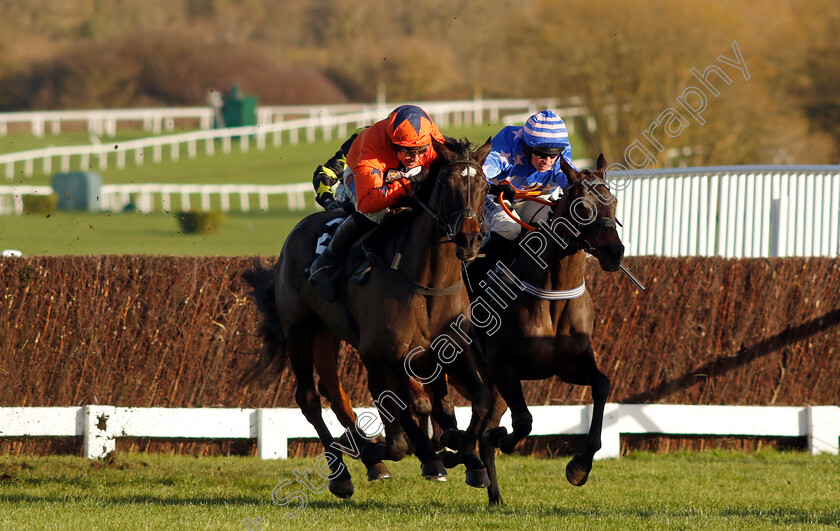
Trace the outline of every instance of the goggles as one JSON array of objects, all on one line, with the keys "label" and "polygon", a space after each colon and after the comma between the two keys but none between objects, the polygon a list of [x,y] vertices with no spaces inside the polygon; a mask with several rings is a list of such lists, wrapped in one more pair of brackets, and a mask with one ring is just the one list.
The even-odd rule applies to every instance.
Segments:
[{"label": "goggles", "polygon": [[409,147],[401,146],[397,144],[393,144],[395,151],[404,155],[407,157],[423,156],[428,151],[429,147],[428,145],[416,147]]},{"label": "goggles", "polygon": [[555,159],[559,157],[560,153],[548,153],[538,150],[535,149],[531,151],[533,155],[540,159]]}]

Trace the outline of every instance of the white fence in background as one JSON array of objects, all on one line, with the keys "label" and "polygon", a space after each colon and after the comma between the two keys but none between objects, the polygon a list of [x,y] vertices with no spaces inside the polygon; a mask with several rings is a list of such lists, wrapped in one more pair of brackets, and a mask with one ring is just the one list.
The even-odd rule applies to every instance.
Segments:
[{"label": "white fence in background", "polygon": [[[294,211],[306,209],[305,194],[314,195],[313,186],[308,183],[274,185],[199,185],[165,184],[103,185],[101,193],[103,211],[121,212],[129,203],[133,203],[139,213],[148,213],[154,211],[159,203],[161,211],[168,212],[175,210],[188,211],[193,209],[193,202],[197,200],[201,211],[210,211],[212,198],[218,196],[219,211],[230,212],[236,204],[238,211],[247,212],[252,208],[251,200],[256,198],[256,208],[263,212],[269,209],[269,200],[271,196],[284,196],[288,209]],[[159,196],[160,202],[155,201]]]},{"label": "white fence in background", "polygon": [[[731,258],[802,256],[840,256],[840,166],[736,166],[724,167],[668,169],[648,172],[610,172],[610,182],[618,201],[617,216],[622,225],[619,229],[628,256],[649,255],[674,256],[719,256]],[[133,199],[139,212],[151,212],[161,208],[166,211],[179,204],[179,210],[190,210],[196,199],[202,210],[210,210],[211,200],[223,211],[238,209],[247,212],[251,207],[251,198],[256,198],[258,208],[266,210],[271,195],[285,195],[289,210],[306,208],[305,198],[314,192],[309,182],[283,185],[180,185],[176,184],[108,185],[102,187],[102,205],[104,210],[119,212]],[[23,213],[21,195],[53,193],[51,187],[19,186],[0,186],[0,214]]]},{"label": "white fence in background", "polygon": [[[43,136],[49,128],[50,133],[59,134],[63,125],[84,125],[89,133],[112,136],[116,135],[119,122],[136,130],[138,123],[144,130],[158,134],[165,130],[174,131],[177,122],[185,122],[192,126],[197,124],[200,129],[210,129],[214,123],[214,109],[209,107],[108,109],[53,111],[28,111],[0,113],[0,136],[8,134],[10,127],[25,126],[32,135]],[[570,98],[560,102],[556,99],[486,99],[476,98],[472,100],[413,102],[426,110],[442,125],[447,125],[451,122],[480,123],[486,119],[493,123],[499,122],[504,115],[514,113],[529,115],[542,108],[557,109],[559,104],[575,115],[583,111],[580,98]],[[400,103],[373,103],[270,106],[258,106],[256,110],[257,125],[264,125],[283,121],[293,118],[310,118],[314,119],[344,114],[370,113],[380,119]]]},{"label": "white fence in background", "polygon": [[[117,437],[257,439],[257,455],[263,459],[287,458],[288,439],[317,438],[316,432],[298,409],[138,408],[92,405],[79,407],[0,407],[0,437],[83,436],[84,456],[98,459],[115,450]],[[602,448],[595,456],[599,459],[620,457],[620,435],[625,434],[649,434],[725,436],[807,437],[809,452],[814,455],[824,453],[837,455],[840,435],[840,406],[797,407],[616,404],[606,405],[602,436]],[[591,406],[532,406],[533,426],[531,436],[587,434],[591,418]],[[334,437],[339,437],[345,431],[330,410],[324,410],[324,417]],[[467,426],[471,412],[469,407],[458,407],[455,412],[459,425]],[[510,413],[506,412],[501,425],[511,429]],[[357,414],[368,412],[378,415],[374,408],[356,408]]]},{"label": "white fence in background", "polygon": [[47,186],[0,186],[0,215],[17,214],[21,214],[24,212],[23,203],[23,196],[28,195],[49,195],[54,193],[53,187]]},{"label": "white fence in background", "polygon": [[840,256],[840,166],[733,166],[726,167],[688,168],[627,172],[609,172],[611,186],[618,201],[617,218],[624,225],[618,229],[628,255],[695,256],[721,256],[730,258],[788,256]]},{"label": "white fence in background", "polygon": [[[0,113],[0,134],[14,121],[31,123],[34,131],[43,130],[44,124],[49,123],[54,131],[60,130],[60,124],[74,116],[89,123],[93,131],[115,134],[118,120],[134,120],[145,124],[158,133],[162,122],[168,130],[174,129],[174,119],[190,117],[199,121],[202,130],[114,143],[44,148],[0,155],[0,162],[7,180],[13,180],[17,171],[27,177],[33,176],[37,162],[45,175],[53,172],[55,159],[61,172],[69,172],[73,167],[83,172],[94,168],[107,169],[112,162],[118,170],[125,167],[127,158],[133,159],[135,165],[142,165],[149,150],[154,163],[160,163],[167,151],[171,160],[179,160],[184,145],[187,157],[196,158],[200,144],[207,155],[214,155],[218,140],[224,153],[230,152],[232,143],[237,141],[242,151],[247,151],[253,142],[257,150],[263,150],[270,140],[272,147],[280,147],[284,135],[292,145],[298,144],[302,133],[306,142],[315,142],[318,131],[327,142],[336,134],[343,141],[352,130],[372,123],[386,116],[392,107],[376,104],[363,105],[260,107],[258,111],[258,126],[212,129],[212,110],[208,108],[184,109],[153,109],[19,113]],[[440,127],[461,126],[500,121],[503,115],[533,112],[541,108],[552,108],[568,119],[587,113],[577,100],[563,101],[564,109],[557,100],[474,100],[462,101],[418,102],[433,118]]]},{"label": "white fence in background", "polygon": [[[140,213],[149,213],[160,210],[164,212],[198,210],[207,211],[215,209],[227,212],[234,210],[247,212],[254,208],[264,211],[269,209],[269,201],[274,196],[282,196],[288,210],[296,211],[306,209],[306,196],[311,194],[314,205],[314,192],[311,183],[273,185],[246,185],[145,184],[105,185],[101,186],[101,211],[120,212],[130,204]],[[27,195],[49,195],[53,193],[53,188],[49,186],[0,186],[0,215],[9,214],[22,214],[24,210],[22,196]]]}]

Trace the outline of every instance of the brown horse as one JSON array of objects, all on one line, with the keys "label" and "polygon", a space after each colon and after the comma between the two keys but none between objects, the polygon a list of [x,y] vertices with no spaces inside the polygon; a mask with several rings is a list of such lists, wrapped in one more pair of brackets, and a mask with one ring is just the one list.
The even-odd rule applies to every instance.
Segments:
[{"label": "brown horse", "polygon": [[[429,438],[415,422],[411,408],[413,386],[405,368],[409,352],[424,352],[411,358],[412,369],[427,375],[436,364],[428,350],[433,340],[468,313],[469,299],[461,278],[462,262],[475,259],[482,238],[481,225],[486,182],[481,166],[490,149],[490,141],[472,153],[469,142],[447,139],[446,144],[433,143],[439,157],[424,181],[414,187],[413,208],[385,219],[366,241],[375,260],[365,283],[342,283],[342,295],[336,303],[325,302],[307,281],[306,267],[313,259],[315,239],[321,225],[336,215],[332,213],[312,214],[300,222],[288,236],[272,273],[259,265],[242,276],[253,286],[255,298],[264,318],[262,329],[268,357],[288,357],[297,380],[296,401],[307,419],[316,429],[332,472],[328,489],[339,498],[353,495],[352,479],[342,457],[342,450],[360,456],[369,470],[382,459],[399,460],[407,454],[409,438],[428,478],[446,474]],[[469,346],[464,339],[461,355],[445,365],[446,372],[461,381],[473,398],[472,419],[467,432],[456,432],[454,413],[445,398],[446,384],[442,377],[431,383],[436,390],[433,411],[436,420],[460,443],[459,455],[467,465],[467,483],[480,488],[490,484],[476,449],[481,426],[489,412],[490,394],[479,378]],[[335,362],[341,339],[355,346],[368,372],[369,389],[385,426],[386,444],[372,444],[354,425],[355,417],[339,381]],[[315,366],[339,420],[346,428],[345,448],[334,440],[322,418],[321,405],[312,374]]]},{"label": "brown horse", "polygon": [[[616,230],[615,212],[616,202],[605,180],[606,162],[602,154],[598,159],[596,171],[576,171],[563,160],[561,164],[569,183],[560,199],[554,204],[548,221],[529,233],[504,257],[486,257],[504,265],[489,273],[486,279],[470,278],[474,297],[496,298],[502,325],[492,336],[478,331],[476,337],[487,362],[482,371],[493,394],[493,406],[480,447],[491,482],[488,492],[491,505],[502,503],[495,467],[495,447],[510,454],[517,443],[530,433],[533,419],[527,408],[520,381],[546,379],[556,375],[568,383],[591,386],[594,404],[592,420],[583,452],[575,456],[566,468],[567,479],[574,485],[584,485],[591,469],[594,454],[599,450],[604,407],[610,388],[610,380],[597,368],[591,341],[594,324],[594,305],[584,282],[587,252],[595,256],[604,270],[615,271],[620,268],[624,248]],[[506,408],[505,402],[511,411],[513,434],[498,425]]]}]

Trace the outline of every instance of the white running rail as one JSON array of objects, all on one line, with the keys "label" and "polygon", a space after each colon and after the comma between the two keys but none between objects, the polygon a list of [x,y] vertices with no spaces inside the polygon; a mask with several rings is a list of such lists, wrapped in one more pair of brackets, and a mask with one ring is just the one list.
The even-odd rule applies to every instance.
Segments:
[{"label": "white running rail", "polygon": [[610,184],[618,201],[617,217],[624,227],[618,229],[628,255],[695,256],[721,256],[729,258],[746,258],[788,256],[840,256],[840,166],[731,166],[727,167],[704,167],[609,173]]},{"label": "white running rail", "polygon": [[[84,126],[88,132],[98,135],[116,136],[119,123],[136,130],[139,123],[143,130],[159,134],[163,131],[173,131],[178,123],[208,129],[213,126],[214,109],[209,107],[103,109],[55,111],[27,111],[0,113],[0,136],[7,135],[12,129],[25,130],[36,136],[44,136],[49,128],[49,133],[56,134],[62,132],[62,126]],[[558,105],[569,108],[572,113],[582,109],[581,98],[570,98],[561,102],[553,98],[537,99],[486,99],[476,98],[472,100],[413,102],[425,109],[445,126],[450,122],[481,123],[485,118],[492,123],[499,122],[504,115],[512,113],[532,113],[543,108],[557,109]],[[312,118],[364,112],[370,112],[381,117],[399,104],[380,103],[268,106],[258,106],[256,110],[257,124],[263,125],[293,118]]]},{"label": "white running rail", "polygon": [[[171,160],[179,160],[184,145],[187,157],[196,158],[200,144],[207,155],[214,155],[218,140],[224,153],[230,152],[232,142],[238,141],[241,151],[248,151],[252,138],[258,150],[264,150],[269,136],[273,147],[280,147],[284,135],[292,145],[299,143],[302,132],[307,143],[315,142],[319,130],[323,139],[330,141],[335,133],[343,141],[353,129],[368,125],[384,117],[392,109],[383,104],[258,107],[258,126],[212,129],[213,115],[211,108],[136,109],[89,111],[66,111],[22,113],[0,113],[0,136],[13,123],[30,123],[33,132],[43,131],[46,123],[52,124],[51,130],[60,132],[60,124],[73,120],[87,121],[89,130],[97,134],[115,134],[118,120],[141,122],[157,134],[163,129],[173,131],[175,119],[191,119],[200,121],[200,130],[115,143],[44,148],[0,155],[0,165],[7,180],[13,180],[17,171],[28,178],[34,174],[37,161],[44,174],[52,173],[54,158],[59,161],[58,170],[67,172],[74,168],[84,171],[97,167],[101,170],[108,168],[111,159],[119,170],[125,167],[127,156],[132,153],[135,165],[143,164],[147,151],[151,151],[153,163],[161,163],[166,149]],[[459,101],[418,102],[442,128],[446,127],[499,122],[505,115],[535,112],[542,108],[552,108],[568,119],[586,114],[585,108],[575,99],[562,102],[555,100],[487,100],[476,99]]]},{"label": "white running rail", "polygon": [[[647,172],[610,172],[610,184],[618,201],[617,216],[622,225],[619,230],[627,256],[649,255],[672,256],[721,256],[729,258],[746,258],[800,256],[840,256],[840,166],[733,166],[658,170]],[[267,209],[271,195],[285,195],[287,208],[294,210],[306,208],[305,198],[313,193],[311,183],[280,185],[182,185],[178,184],[108,185],[102,187],[102,209],[118,212],[132,201],[141,213],[172,209],[180,201],[180,210],[189,210],[197,199],[202,210],[214,208],[226,211],[238,208],[247,212],[251,207],[251,198],[256,196],[258,209]],[[0,214],[23,213],[22,194],[52,194],[51,187],[0,186]]]},{"label": "white running rail", "polygon": [[[311,183],[297,183],[273,185],[239,184],[233,185],[153,184],[103,185],[100,191],[100,211],[120,212],[131,203],[140,213],[198,210],[207,211],[214,209],[226,212],[233,210],[246,212],[254,208],[264,211],[269,210],[272,197],[280,197],[288,210],[297,211],[307,208],[306,195],[313,196],[311,203],[314,205],[314,192]],[[23,195],[49,195],[53,193],[53,188],[48,186],[0,186],[0,214],[20,214],[24,212]]]},{"label": "white running rail", "polygon": [[[0,407],[0,437],[82,436],[85,456],[92,459],[105,457],[116,448],[116,437],[257,439],[257,456],[264,459],[288,458],[288,439],[318,437],[315,431],[298,408],[243,409],[217,408],[141,408],[90,405],[81,407]],[[650,434],[731,436],[807,437],[809,453],[813,455],[825,453],[837,455],[840,435],[840,407],[832,405],[799,407],[700,405],[626,404],[607,403],[605,409],[602,436],[602,447],[595,457],[600,459],[620,457],[620,438],[622,434]],[[531,435],[580,435],[588,432],[592,411],[591,405],[529,406],[533,419]],[[373,436],[382,423],[375,408],[354,408],[360,419],[365,417],[364,435]],[[338,437],[346,431],[328,408],[322,412],[333,437]],[[455,412],[459,425],[468,425],[471,413],[470,407],[456,407]],[[501,424],[511,430],[510,411],[502,417]]]}]

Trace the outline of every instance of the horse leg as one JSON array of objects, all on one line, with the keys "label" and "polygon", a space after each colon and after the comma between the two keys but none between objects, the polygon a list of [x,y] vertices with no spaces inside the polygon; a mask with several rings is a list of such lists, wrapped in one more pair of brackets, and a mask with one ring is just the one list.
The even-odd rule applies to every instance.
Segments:
[{"label": "horse leg", "polygon": [[433,397],[431,389],[420,384],[412,379],[407,379],[407,389],[410,396],[410,403],[412,411],[417,418],[418,424],[426,433],[430,439],[434,440],[434,428],[432,424],[432,411]]},{"label": "horse leg", "polygon": [[478,455],[477,444],[481,429],[490,411],[490,393],[478,375],[471,353],[464,352],[448,365],[447,373],[464,388],[471,400],[472,413],[468,429],[462,432],[450,429],[442,434],[441,440],[446,446],[458,450],[466,467],[466,484],[478,488],[486,488],[490,483],[485,467]]},{"label": "horse leg", "polygon": [[[338,439],[352,448],[354,443],[359,441],[358,437],[351,443],[347,438],[353,436],[353,431],[361,429],[356,425],[356,416],[349,398],[338,376],[337,359],[337,353],[341,342],[331,334],[318,337],[324,340],[316,342],[315,355],[315,364],[322,386],[327,393],[333,410],[338,420],[345,428],[345,433]],[[387,479],[391,477],[391,473],[381,461],[366,463],[369,481],[380,479]]]},{"label": "horse leg", "polygon": [[[432,416],[438,429],[441,433],[441,438],[446,439],[442,434],[446,432],[448,437],[457,431],[457,423],[454,411],[454,406],[448,395],[447,382],[447,378],[436,378],[432,383],[427,386],[430,392],[432,407]],[[463,456],[459,453],[444,449],[438,452],[438,455],[447,469],[452,468],[463,463]]]},{"label": "horse leg", "polygon": [[[315,340],[314,357],[315,369],[319,376],[322,389],[326,392],[332,409],[339,421],[345,429],[345,433],[339,439],[343,444],[348,445],[352,448],[354,443],[347,440],[348,437],[352,437],[354,431],[359,429],[356,424],[356,416],[349,398],[339,378],[337,363],[337,355],[340,345],[340,340],[333,334],[328,332],[318,336]],[[368,481],[391,478],[391,473],[381,461],[366,463]],[[358,438],[353,441],[358,443]]]},{"label": "horse leg", "polygon": [[307,420],[313,425],[324,447],[332,473],[329,480],[329,491],[339,498],[350,498],[353,494],[354,490],[349,470],[343,462],[342,453],[336,450],[333,438],[322,416],[320,397],[316,390],[313,371],[314,367],[312,350],[314,338],[305,331],[299,330],[288,335],[290,339],[289,348],[292,368],[297,380],[297,387],[295,397],[299,407]]},{"label": "horse leg", "polygon": [[[490,483],[488,490],[489,506],[495,506],[502,505],[503,501],[500,492],[495,463],[496,455],[496,447],[489,443],[486,437],[482,437],[479,441],[479,447],[480,455],[486,467]],[[507,408],[506,404],[494,386],[491,390],[492,403],[491,406],[491,412],[487,419],[483,428],[485,432],[491,429],[498,427],[502,416]]]},{"label": "horse leg", "polygon": [[499,360],[494,367],[494,380],[500,394],[510,409],[511,413],[513,432],[508,434],[505,427],[496,427],[485,432],[484,436],[491,445],[500,448],[502,452],[509,454],[513,452],[517,443],[529,435],[532,428],[532,416],[529,411],[524,397],[520,381],[511,363]]},{"label": "horse leg", "polygon": [[407,436],[414,448],[414,452],[421,461],[421,472],[426,479],[435,480],[445,480],[446,470],[434,451],[432,443],[428,436],[416,423],[410,405],[412,399],[409,391],[408,376],[401,372],[395,373],[387,363],[376,363],[374,368],[369,368],[369,383],[372,396],[376,397],[374,401],[379,410],[386,429],[386,451],[383,458],[398,460],[406,454],[408,449]]},{"label": "horse leg", "polygon": [[605,404],[611,388],[610,380],[597,367],[592,346],[588,345],[586,350],[564,367],[558,374],[563,381],[577,385],[590,385],[592,389],[593,403],[593,413],[590,428],[586,438],[584,451],[573,458],[566,467],[566,476],[571,485],[580,486],[586,483],[591,470],[594,455],[601,447],[601,434]]},{"label": "horse leg", "polygon": [[374,443],[367,444],[362,454],[362,461],[366,464],[385,459],[399,462],[408,452],[408,445],[404,431],[399,421],[401,410],[408,409],[408,405],[401,400],[397,394],[392,391],[390,368],[383,360],[377,360],[367,365],[368,375],[368,386],[385,428],[386,444]]},{"label": "horse leg", "polygon": [[[434,445],[427,431],[422,428],[416,421],[411,409],[407,408],[402,410],[400,419],[404,429],[414,447],[416,455],[421,462],[421,470],[423,477],[429,480],[446,481],[446,469],[435,451]],[[407,377],[406,376],[397,388],[402,390],[410,388]],[[404,399],[411,400],[411,392],[403,392],[402,394]]]}]

